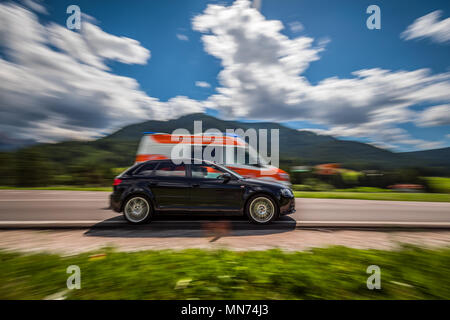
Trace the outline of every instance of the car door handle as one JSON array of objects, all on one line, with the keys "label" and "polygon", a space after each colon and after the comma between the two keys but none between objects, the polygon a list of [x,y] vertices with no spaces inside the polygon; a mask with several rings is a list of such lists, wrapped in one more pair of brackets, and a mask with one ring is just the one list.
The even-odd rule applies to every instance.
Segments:
[{"label": "car door handle", "polygon": [[201,185],[199,184],[193,184],[190,186],[194,187],[198,187]]}]

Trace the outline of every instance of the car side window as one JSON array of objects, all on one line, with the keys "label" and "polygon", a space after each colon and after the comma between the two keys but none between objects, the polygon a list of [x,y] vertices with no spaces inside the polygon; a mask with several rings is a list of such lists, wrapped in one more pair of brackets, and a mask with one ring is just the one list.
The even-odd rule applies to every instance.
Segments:
[{"label": "car side window", "polygon": [[135,174],[139,175],[148,176],[152,175],[152,174],[158,163],[147,163],[137,169],[134,173]]},{"label": "car side window", "polygon": [[199,165],[193,164],[191,168],[192,172],[192,178],[211,179],[216,179],[225,172],[222,171],[215,167],[207,165]]},{"label": "car side window", "polygon": [[172,162],[161,162],[154,172],[154,176],[171,177],[186,177],[186,168],[184,164],[178,164],[180,165],[175,164]]}]

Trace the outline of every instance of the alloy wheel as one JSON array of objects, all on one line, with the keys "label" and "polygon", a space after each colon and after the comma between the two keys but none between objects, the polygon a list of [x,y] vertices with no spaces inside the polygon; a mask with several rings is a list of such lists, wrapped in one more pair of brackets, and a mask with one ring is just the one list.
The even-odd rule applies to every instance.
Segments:
[{"label": "alloy wheel", "polygon": [[141,197],[134,197],[127,201],[125,208],[124,209],[124,213],[129,221],[133,223],[139,223],[144,221],[148,216],[150,212],[150,207],[147,200]]},{"label": "alloy wheel", "polygon": [[266,197],[258,197],[253,200],[252,201],[249,207],[249,212],[251,216],[256,222],[261,223],[266,223],[270,221],[273,217],[275,213],[275,209],[274,205],[271,200]]}]

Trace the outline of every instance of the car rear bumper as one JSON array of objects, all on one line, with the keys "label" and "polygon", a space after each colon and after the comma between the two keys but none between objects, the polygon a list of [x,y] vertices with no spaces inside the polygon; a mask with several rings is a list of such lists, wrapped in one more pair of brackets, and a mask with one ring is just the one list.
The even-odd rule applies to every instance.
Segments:
[{"label": "car rear bumper", "polygon": [[110,195],[110,209],[111,209],[117,212],[120,212],[121,207],[121,203],[120,200],[116,199],[116,197],[113,192],[113,194]]}]

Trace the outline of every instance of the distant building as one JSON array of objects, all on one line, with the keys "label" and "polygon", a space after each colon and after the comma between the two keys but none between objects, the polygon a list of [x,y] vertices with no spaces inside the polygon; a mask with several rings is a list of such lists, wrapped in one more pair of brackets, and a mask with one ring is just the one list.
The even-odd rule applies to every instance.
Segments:
[{"label": "distant building", "polygon": [[309,166],[293,166],[290,171],[293,172],[309,172],[311,171],[311,167]]},{"label": "distant building", "polygon": [[367,176],[383,176],[384,174],[376,170],[363,170],[362,172]]},{"label": "distant building", "polygon": [[418,192],[423,190],[425,188],[421,185],[417,184],[394,184],[396,185],[392,185],[388,186],[388,188],[396,191],[407,192]]},{"label": "distant building", "polygon": [[315,172],[320,175],[333,175],[338,174],[340,169],[341,169],[341,165],[337,163],[326,163],[328,164],[323,164],[317,165],[313,168],[315,168]]}]

